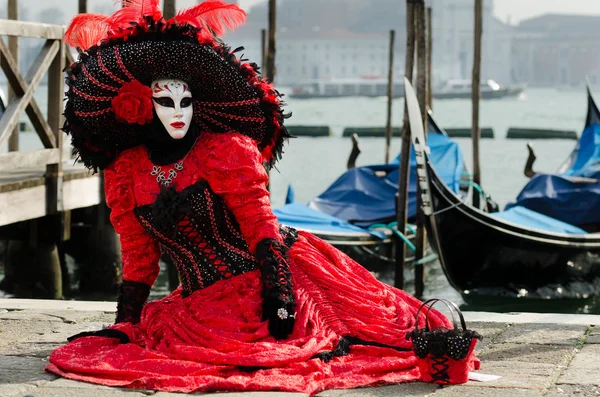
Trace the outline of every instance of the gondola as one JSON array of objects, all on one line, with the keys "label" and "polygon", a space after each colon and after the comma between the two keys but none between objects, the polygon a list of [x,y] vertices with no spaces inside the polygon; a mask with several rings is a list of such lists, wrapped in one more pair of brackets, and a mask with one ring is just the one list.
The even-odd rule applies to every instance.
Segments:
[{"label": "gondola", "polygon": [[[465,295],[500,295],[516,297],[545,298],[584,298],[600,293],[600,233],[588,233],[583,229],[520,206],[495,214],[486,213],[466,203],[445,185],[424,149],[423,129],[419,127],[419,109],[414,92],[409,85],[406,93],[414,145],[423,168],[418,170],[423,188],[423,210],[427,216],[428,236],[450,284],[457,290]],[[598,111],[591,97],[586,127],[600,120]],[[575,152],[570,158],[573,164],[578,156]]]},{"label": "gondola", "polygon": [[[325,192],[311,200],[306,206],[287,200],[287,204],[273,211],[281,224],[313,233],[342,251],[369,270],[378,273],[391,273],[395,267],[394,244],[404,238],[408,246],[406,263],[409,270],[414,263],[414,228],[409,227],[402,236],[398,235],[395,225],[396,215],[395,205],[398,188],[398,175],[399,157],[391,163],[387,164],[364,166],[350,169],[338,178]],[[461,188],[461,181],[464,176],[464,162],[460,149],[431,118],[428,128],[432,147],[432,159],[444,173],[443,179],[458,192]],[[411,183],[409,188],[408,218],[412,221],[416,214],[416,160],[413,153],[411,159]],[[429,246],[421,263],[426,264],[438,259]],[[407,274],[405,278],[409,279],[413,276]]]}]

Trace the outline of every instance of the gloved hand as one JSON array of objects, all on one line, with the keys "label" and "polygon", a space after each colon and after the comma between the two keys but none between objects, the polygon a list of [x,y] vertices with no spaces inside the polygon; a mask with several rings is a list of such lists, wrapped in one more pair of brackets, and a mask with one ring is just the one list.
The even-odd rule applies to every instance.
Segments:
[{"label": "gloved hand", "polygon": [[293,329],[295,321],[295,303],[291,273],[288,265],[289,251],[287,247],[282,243],[274,239],[265,239],[257,244],[256,251],[256,257],[260,265],[263,285],[263,321],[268,320],[268,327],[270,334],[277,340],[286,339]]},{"label": "gloved hand", "polygon": [[[149,294],[151,286],[143,283],[124,280],[120,286],[118,299],[116,320],[115,323],[128,322],[136,325],[140,320],[140,316]],[[72,336],[66,339],[70,342],[79,338],[89,336],[110,337],[119,339],[121,343],[130,343],[128,335],[120,330],[106,328],[96,331],[87,331]]]},{"label": "gloved hand", "polygon": [[150,292],[151,286],[143,283],[124,280],[123,281],[119,288],[119,295],[118,299],[116,320],[115,323],[128,322],[135,324],[139,323],[142,310],[148,298]]},{"label": "gloved hand", "polygon": [[129,336],[124,332],[114,329],[110,329],[106,328],[101,330],[95,331],[90,331],[82,332],[78,334],[69,337],[66,339],[70,342],[82,337],[94,336],[105,337],[110,337],[114,338],[119,339],[120,343],[125,344],[130,342]]}]

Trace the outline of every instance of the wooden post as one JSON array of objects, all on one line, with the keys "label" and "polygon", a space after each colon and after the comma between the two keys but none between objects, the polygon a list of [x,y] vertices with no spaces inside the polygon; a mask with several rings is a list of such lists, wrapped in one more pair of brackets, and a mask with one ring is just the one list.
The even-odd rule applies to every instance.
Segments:
[{"label": "wooden post", "polygon": [[175,16],[176,12],[176,0],[164,0],[163,9],[163,15],[166,20],[167,20]]},{"label": "wooden post", "polygon": [[[399,232],[404,233],[406,229],[407,217],[408,192],[410,165],[411,139],[411,134],[406,101],[404,101],[404,110],[400,161],[399,172],[399,190],[397,196],[397,227]],[[409,81],[413,81],[414,58],[415,46],[415,33],[414,4],[415,0],[406,0],[406,43],[405,66],[405,76]],[[404,289],[404,271],[406,252],[406,246],[401,239],[396,238],[395,267],[395,277],[394,284],[396,288]]]},{"label": "wooden post", "polygon": [[[479,143],[480,139],[479,116],[480,87],[481,75],[481,49],[482,27],[482,0],[475,0],[475,6],[474,17],[475,21],[474,28],[474,54],[472,76],[472,134],[473,156],[473,182],[481,186],[481,174],[479,158]],[[480,201],[479,194],[475,192],[473,195],[473,206],[479,209]]]},{"label": "wooden post", "polygon": [[428,6],[427,11],[427,50],[428,48],[427,57],[427,85],[428,101],[428,105],[429,109],[433,110],[433,104],[432,81],[432,58],[433,54],[432,47],[432,33],[433,29],[432,21],[433,23],[432,14],[432,8]]},{"label": "wooden post", "polygon": [[[55,246],[64,238],[64,230],[63,175],[62,161],[63,151],[63,134],[61,130],[62,121],[64,86],[65,46],[60,42],[60,48],[53,60],[48,70],[48,123],[55,137],[54,147],[59,149],[59,158],[57,163],[46,165],[46,202],[48,227],[50,231],[46,230],[44,234],[51,233]],[[48,253],[56,258],[45,263],[52,268],[42,269],[49,279],[49,285],[52,285],[52,298],[59,299],[63,298],[62,281],[62,272],[57,250],[52,250]]]},{"label": "wooden post", "polygon": [[267,30],[262,28],[261,33],[261,68],[263,69],[263,73],[266,72],[266,62],[267,42]]},{"label": "wooden post", "polygon": [[78,13],[87,13],[87,10],[88,0],[78,0]]},{"label": "wooden post", "polygon": [[269,23],[268,28],[268,47],[266,57],[266,78],[270,83],[274,83],[276,72],[275,60],[276,50],[276,0],[269,0],[269,10],[268,19]]},{"label": "wooden post", "polygon": [[[8,44],[9,50],[18,66],[19,63],[19,45],[18,36],[8,36]],[[8,151],[19,151],[19,141],[20,123],[18,123],[8,141]],[[18,20],[18,0],[8,0],[8,13],[7,15],[9,20]],[[16,95],[9,83],[8,88],[8,103]]]},{"label": "wooden post", "polygon": [[[424,131],[427,132],[427,105],[428,101],[427,70],[427,38],[426,15],[425,4],[424,0],[420,0],[415,6],[417,53],[417,95],[422,114],[421,116],[424,127]],[[418,262],[424,258],[426,249],[427,240],[425,226],[425,217],[421,209],[422,203],[420,184],[417,182],[417,199],[416,232],[415,247],[416,245],[414,272],[415,274],[415,296],[419,298],[423,295],[424,287],[424,265]]]},{"label": "wooden post", "polygon": [[386,140],[385,163],[389,163],[390,153],[390,149],[392,133],[392,106],[393,96],[394,74],[394,58],[395,36],[395,31],[391,29],[390,33],[389,52],[388,61],[389,59],[388,68],[388,81],[387,94],[388,98],[387,105],[387,115],[386,136]]}]

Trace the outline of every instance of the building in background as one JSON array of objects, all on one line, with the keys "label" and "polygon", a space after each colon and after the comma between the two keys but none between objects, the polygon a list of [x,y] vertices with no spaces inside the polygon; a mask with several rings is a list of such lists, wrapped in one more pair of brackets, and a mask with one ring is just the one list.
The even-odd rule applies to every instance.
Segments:
[{"label": "building in background", "polygon": [[[313,79],[342,79],[379,76],[387,77],[389,29],[396,29],[395,76],[401,81],[404,73],[406,18],[405,2],[390,0],[377,0],[376,5],[360,0],[331,0],[327,2],[316,0],[286,0],[278,3],[278,27],[277,72],[276,80],[278,85],[294,85]],[[472,0],[431,0],[430,4],[433,9],[433,73],[434,85],[450,79],[470,79],[472,67],[474,11]],[[482,72],[482,78],[491,78],[503,83],[511,83],[510,66],[512,28],[504,24],[493,16],[493,1],[485,1],[484,6],[484,22]],[[244,45],[248,59],[260,61],[261,55],[260,31],[267,27],[267,3],[255,6],[249,13],[247,25],[225,39],[237,45]]]},{"label": "building in background", "polygon": [[558,86],[562,87],[577,86],[584,84],[587,76],[592,84],[600,82],[600,51],[597,46],[600,41],[600,16],[595,16],[546,14],[541,16],[522,21],[515,29],[512,47],[512,72],[517,82],[525,82],[532,86]]}]

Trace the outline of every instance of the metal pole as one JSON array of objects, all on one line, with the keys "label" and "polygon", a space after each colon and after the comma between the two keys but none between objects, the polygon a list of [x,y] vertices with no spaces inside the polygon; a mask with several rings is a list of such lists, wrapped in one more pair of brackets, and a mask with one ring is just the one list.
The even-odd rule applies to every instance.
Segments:
[{"label": "metal pole", "polygon": [[[422,114],[421,115],[424,127],[424,131],[427,132],[427,105],[428,101],[427,82],[427,35],[425,2],[422,0],[416,4],[415,8],[417,51],[417,95]],[[415,246],[416,246],[414,271],[415,275],[415,297],[422,297],[424,289],[424,265],[418,262],[425,257],[427,239],[425,227],[425,217],[421,209],[422,203],[420,184],[417,182],[417,206]]]},{"label": "metal pole", "polygon": [[432,47],[432,21],[432,8],[428,6],[427,11],[427,37],[428,35],[427,44],[428,51],[427,56],[427,83],[428,101],[428,105],[429,109],[433,110],[433,105],[432,82],[432,54],[433,56]]},{"label": "metal pole", "polygon": [[[475,21],[474,30],[474,53],[472,77],[472,132],[473,158],[473,182],[481,186],[481,174],[479,158],[479,143],[480,139],[479,116],[480,87],[481,75],[481,49],[482,27],[482,0],[475,0],[475,6],[474,17]],[[473,193],[473,206],[479,209],[480,201],[479,194]]]},{"label": "metal pole", "polygon": [[[407,219],[408,193],[410,162],[411,140],[411,133],[406,102],[405,100],[404,111],[399,172],[399,190],[397,196],[397,227],[400,232],[404,233],[406,229]],[[405,76],[409,81],[413,81],[414,58],[415,46],[414,0],[406,0],[406,43],[405,66]],[[404,289],[404,271],[406,251],[406,246],[403,241],[397,238],[395,246],[396,247],[395,258],[395,274],[394,287]]]},{"label": "metal pole", "polygon": [[390,34],[389,50],[388,79],[388,87],[387,94],[388,98],[387,105],[387,114],[386,137],[386,141],[385,164],[389,163],[390,158],[390,149],[392,133],[392,107],[393,95],[394,73],[394,57],[395,35],[395,31],[391,29]]},{"label": "metal pole", "polygon": [[[17,36],[8,36],[8,48],[17,65],[19,65],[19,42]],[[8,151],[19,151],[19,141],[20,123],[17,124],[8,141]],[[8,11],[7,15],[9,20],[18,20],[18,0],[8,0]],[[8,102],[10,103],[15,94],[9,83],[8,88]]]},{"label": "metal pole", "polygon": [[268,48],[266,56],[266,78],[270,83],[274,83],[276,72],[275,60],[276,50],[276,0],[269,0],[269,10],[268,19],[269,23],[268,28]]}]

